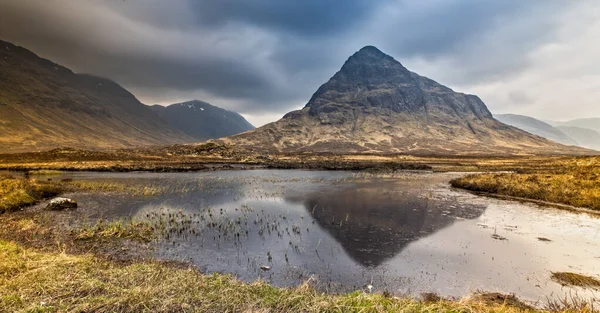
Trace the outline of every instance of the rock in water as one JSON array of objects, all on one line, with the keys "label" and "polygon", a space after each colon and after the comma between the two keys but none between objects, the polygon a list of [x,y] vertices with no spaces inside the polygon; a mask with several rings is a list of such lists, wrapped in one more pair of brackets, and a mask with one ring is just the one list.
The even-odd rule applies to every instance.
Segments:
[{"label": "rock in water", "polygon": [[73,200],[68,198],[58,197],[59,198],[55,198],[50,201],[46,208],[47,210],[56,211],[61,211],[67,209],[76,209],[78,206],[77,202]]}]

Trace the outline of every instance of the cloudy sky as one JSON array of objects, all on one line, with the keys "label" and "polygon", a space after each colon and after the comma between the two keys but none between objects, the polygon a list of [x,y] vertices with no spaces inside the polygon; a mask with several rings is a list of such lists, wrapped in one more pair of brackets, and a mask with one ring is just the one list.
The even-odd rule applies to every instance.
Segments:
[{"label": "cloudy sky", "polygon": [[193,99],[200,99],[241,113],[257,126],[277,119],[290,110],[301,108],[317,88],[336,72],[351,54],[366,45],[374,45],[394,57],[411,70],[460,91],[479,95],[494,113],[520,113],[544,119],[563,120],[600,115],[600,2],[595,0],[410,0],[103,0],[0,0],[0,39],[13,42],[76,71],[108,77],[123,85],[146,104],[167,104]]}]

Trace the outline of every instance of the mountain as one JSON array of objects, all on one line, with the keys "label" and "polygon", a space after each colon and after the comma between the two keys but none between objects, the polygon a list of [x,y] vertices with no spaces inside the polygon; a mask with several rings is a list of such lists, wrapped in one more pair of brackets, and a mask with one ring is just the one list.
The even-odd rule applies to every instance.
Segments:
[{"label": "mountain", "polygon": [[591,149],[600,150],[600,133],[592,129],[578,127],[566,126],[557,126],[557,128],[570,137],[577,141],[580,146]]},{"label": "mountain", "polygon": [[0,152],[17,152],[66,147],[99,149],[190,142],[195,140],[167,124],[147,106],[141,103],[129,92],[113,81],[95,76],[74,73],[69,69],[42,58],[23,48],[0,40]]},{"label": "mountain", "polygon": [[229,111],[198,100],[185,102],[171,105],[166,107],[157,105],[151,107],[158,115],[173,126],[199,141],[229,136],[250,130],[255,128],[247,120],[238,113]]},{"label": "mountain", "polygon": [[547,123],[528,116],[512,114],[498,114],[493,117],[506,124],[513,126],[531,133],[565,145],[578,145],[578,143],[560,130]]},{"label": "mountain", "polygon": [[399,153],[422,154],[477,154],[482,155],[548,153],[552,154],[569,153],[587,153],[585,149],[564,146],[496,121],[485,105],[477,96],[459,93],[432,80],[409,71],[401,63],[372,46],[366,46],[351,56],[334,76],[317,90],[303,109],[288,113],[281,120],[242,134],[226,138],[220,141],[248,148],[288,153],[301,152],[324,153]]},{"label": "mountain", "polygon": [[572,120],[565,122],[554,122],[552,123],[556,126],[566,126],[584,128],[591,129],[597,132],[600,132],[600,118],[581,118],[583,119],[578,119]]}]

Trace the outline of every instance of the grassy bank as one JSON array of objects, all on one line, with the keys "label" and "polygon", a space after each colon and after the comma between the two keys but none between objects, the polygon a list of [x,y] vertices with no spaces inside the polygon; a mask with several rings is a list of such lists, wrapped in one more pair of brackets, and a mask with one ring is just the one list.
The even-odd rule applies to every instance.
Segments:
[{"label": "grassy bank", "polygon": [[493,173],[470,175],[451,181],[452,186],[478,192],[484,192],[513,197],[517,197],[563,204],[595,210],[600,210],[600,157],[595,157],[582,158],[562,159],[545,162],[541,164],[533,164],[529,167],[520,169],[515,173],[505,173],[497,174]]},{"label": "grassy bank", "polygon": [[34,180],[22,179],[15,178],[8,176],[0,176],[0,213],[12,212],[24,207],[34,204],[39,201],[46,198],[55,196],[62,192],[62,190],[59,186],[52,184],[40,183]]},{"label": "grassy bank", "polygon": [[[328,295],[317,292],[306,284],[295,288],[287,289],[275,288],[263,282],[245,284],[227,275],[203,275],[193,269],[179,268],[155,262],[120,265],[100,260],[91,255],[71,255],[59,252],[40,252],[22,247],[14,243],[0,240],[0,312],[26,311],[31,312],[229,312],[519,312],[532,310],[517,303],[517,307],[502,303],[489,297],[473,297],[459,301],[436,300],[432,302],[419,301],[359,292],[342,295]],[[561,308],[561,312],[592,312],[590,307]]]},{"label": "grassy bank", "polygon": [[588,173],[560,174],[514,174],[488,174],[470,175],[451,181],[453,187],[465,189],[478,192],[484,192],[501,195],[524,198],[563,204],[596,210],[600,210],[600,180],[594,174]]},{"label": "grassy bank", "polygon": [[121,193],[136,196],[152,196],[162,193],[163,189],[155,186],[127,185],[120,183],[101,181],[86,180],[74,181],[70,180],[56,181],[40,181],[35,179],[17,178],[9,176],[0,176],[0,213],[13,212],[27,206],[32,205],[44,199],[54,197],[64,192],[71,191],[100,192],[104,192]]}]

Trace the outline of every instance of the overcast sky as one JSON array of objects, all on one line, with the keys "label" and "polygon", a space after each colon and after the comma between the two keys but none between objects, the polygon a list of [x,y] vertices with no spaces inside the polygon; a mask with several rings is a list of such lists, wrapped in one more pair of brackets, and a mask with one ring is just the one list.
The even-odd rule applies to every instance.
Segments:
[{"label": "overcast sky", "polygon": [[0,39],[13,42],[76,71],[103,76],[117,81],[147,104],[170,104],[196,98],[241,113],[257,126],[278,119],[288,111],[301,108],[321,84],[327,81],[352,53],[367,45],[374,45],[394,57],[409,69],[459,91],[479,95],[493,113],[520,113],[544,119],[563,120],[600,115],[600,0],[454,0],[153,0],[0,0]]}]

